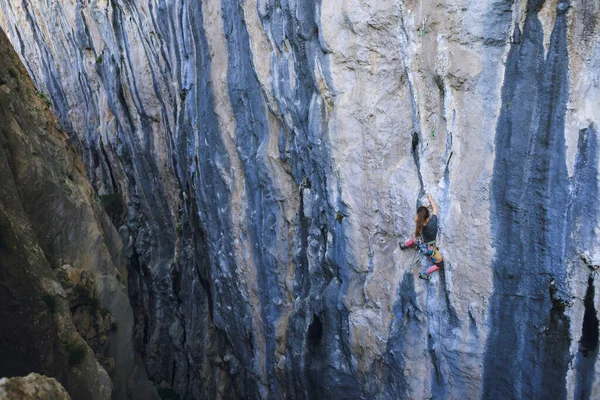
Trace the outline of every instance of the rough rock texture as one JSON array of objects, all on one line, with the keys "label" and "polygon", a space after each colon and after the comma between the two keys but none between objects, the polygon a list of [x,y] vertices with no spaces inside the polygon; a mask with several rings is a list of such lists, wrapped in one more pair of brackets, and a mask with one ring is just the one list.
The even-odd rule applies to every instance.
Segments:
[{"label": "rough rock texture", "polygon": [[40,374],[31,373],[25,377],[5,378],[0,379],[0,399],[5,400],[70,400],[71,398],[62,385],[53,378],[49,378]]},{"label": "rough rock texture", "polygon": [[[121,253],[122,245],[117,232],[105,213],[85,174],[84,165],[49,109],[49,100],[40,92],[36,92],[32,82],[4,33],[0,31],[0,305],[0,360],[0,376],[14,376],[37,372],[53,377],[63,384],[73,398],[100,399],[110,398],[113,385],[116,393],[125,394],[127,380],[131,380],[129,387],[134,388],[139,373],[132,341],[133,314],[124,283],[119,282],[120,273],[126,274]],[[123,328],[106,334],[112,324],[94,334],[78,321],[88,318],[100,319],[100,326],[108,318]],[[63,288],[56,277],[63,272],[72,276],[82,288],[84,283],[88,285],[73,298],[67,286]],[[113,383],[88,346],[81,338],[78,330],[102,359],[118,358],[111,373]],[[69,271],[68,265],[79,266],[77,271]]]},{"label": "rough rock texture", "polygon": [[[0,0],[0,21],[40,89],[45,91],[83,158],[90,179],[125,244],[129,273],[128,288],[136,319],[134,333],[149,376],[163,396],[187,398],[594,398],[600,396],[598,353],[598,279],[591,269],[600,264],[597,216],[600,46],[598,1],[510,0],[469,1],[209,0],[76,1]],[[416,279],[420,261],[412,252],[399,252],[397,242],[411,236],[413,211],[425,192],[432,192],[440,207],[440,244],[447,266],[427,284]]]}]

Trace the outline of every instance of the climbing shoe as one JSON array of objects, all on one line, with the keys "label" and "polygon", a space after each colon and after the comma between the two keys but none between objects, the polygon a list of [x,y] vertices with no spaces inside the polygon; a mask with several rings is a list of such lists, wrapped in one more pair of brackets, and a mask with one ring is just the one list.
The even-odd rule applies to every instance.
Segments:
[{"label": "climbing shoe", "polygon": [[403,243],[398,244],[400,245],[400,249],[403,250],[407,249],[407,245],[406,247],[405,243],[401,242]]},{"label": "climbing shoe", "polygon": [[419,274],[419,278],[425,280],[429,281],[431,278],[432,277],[424,272],[423,272]]}]

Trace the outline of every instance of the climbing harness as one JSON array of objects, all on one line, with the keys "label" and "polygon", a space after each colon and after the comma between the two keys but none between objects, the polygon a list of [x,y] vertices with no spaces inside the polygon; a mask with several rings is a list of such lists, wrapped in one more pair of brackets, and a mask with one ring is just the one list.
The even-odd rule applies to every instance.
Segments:
[{"label": "climbing harness", "polygon": [[419,251],[423,254],[431,258],[434,264],[441,262],[443,258],[442,257],[438,247],[435,240],[434,241],[426,242],[421,237],[416,239],[416,241]]}]

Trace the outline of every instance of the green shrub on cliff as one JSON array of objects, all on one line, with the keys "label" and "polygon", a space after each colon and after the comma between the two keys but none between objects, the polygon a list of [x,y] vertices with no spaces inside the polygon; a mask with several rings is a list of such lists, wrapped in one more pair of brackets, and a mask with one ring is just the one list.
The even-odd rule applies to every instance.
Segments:
[{"label": "green shrub on cliff", "polygon": [[68,353],[69,359],[69,365],[72,366],[79,364],[80,362],[84,360],[87,351],[85,343],[80,340],[76,339],[71,339],[66,345],[66,349]]},{"label": "green shrub on cliff", "polygon": [[40,91],[36,91],[35,95],[39,98],[49,107],[51,106],[51,102],[48,98],[45,93]]},{"label": "green shrub on cliff", "polygon": [[57,306],[57,302],[55,297],[52,295],[48,293],[45,293],[41,295],[43,300],[53,313],[55,312]]}]

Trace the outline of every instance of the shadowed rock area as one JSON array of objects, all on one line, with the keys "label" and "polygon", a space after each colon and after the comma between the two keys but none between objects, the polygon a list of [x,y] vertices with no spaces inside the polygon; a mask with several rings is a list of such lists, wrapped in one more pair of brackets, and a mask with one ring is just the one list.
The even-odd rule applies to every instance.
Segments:
[{"label": "shadowed rock area", "polygon": [[[69,156],[51,157],[59,163],[43,163],[47,184],[31,165],[34,151],[45,161],[52,146],[39,145],[16,159],[20,147],[3,146],[23,172],[11,172],[19,205],[46,259],[49,280],[58,281],[75,326],[110,376],[115,400],[151,395],[172,399],[584,398],[599,397],[598,332],[600,244],[598,240],[598,133],[600,94],[600,6],[597,1],[535,0],[450,1],[260,0],[119,0],[45,2],[37,0],[0,0],[0,23],[37,87],[36,107],[47,113],[50,106],[61,126],[52,130]],[[397,246],[414,233],[414,211],[429,192],[439,204],[438,242],[446,265],[427,282],[417,279],[430,261]],[[16,360],[1,373],[24,375],[34,370],[62,379],[33,361],[21,366]],[[39,332],[26,351],[34,353],[56,333],[50,328]],[[53,314],[44,313],[44,303],[36,300],[30,311],[51,328]],[[3,293],[15,306],[33,290],[36,286],[19,293]],[[0,88],[13,94],[14,84],[7,80]],[[19,113],[4,107],[6,120]],[[21,330],[33,322],[23,318]]]},{"label": "shadowed rock area", "polygon": [[123,282],[126,275],[121,259],[122,246],[117,233],[101,206],[85,174],[83,164],[50,110],[50,102],[44,93],[35,90],[32,82],[4,34],[0,31],[0,283],[2,328],[0,332],[0,376],[16,376],[36,372],[56,378],[74,398],[109,399],[113,390],[123,397],[145,374],[135,365],[132,338],[133,317]]}]

